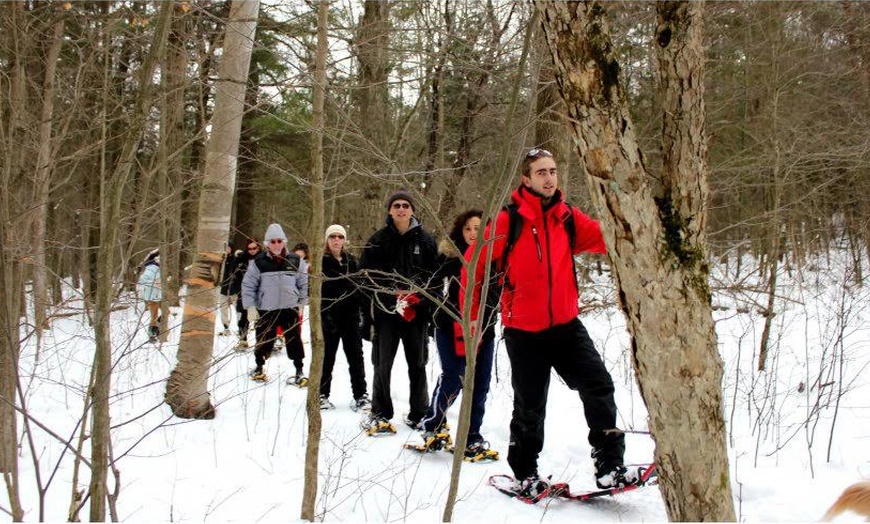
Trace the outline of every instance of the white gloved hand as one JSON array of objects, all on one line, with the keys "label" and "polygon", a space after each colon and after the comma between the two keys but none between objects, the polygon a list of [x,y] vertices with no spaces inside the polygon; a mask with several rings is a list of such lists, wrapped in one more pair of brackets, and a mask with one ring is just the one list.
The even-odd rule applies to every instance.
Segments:
[{"label": "white gloved hand", "polygon": [[260,316],[258,311],[256,307],[252,306],[247,308],[248,322],[254,324],[257,322]]},{"label": "white gloved hand", "polygon": [[405,310],[408,306],[409,305],[407,300],[403,299],[399,298],[401,299],[397,299],[396,304],[395,312],[400,316],[404,316],[404,312]]}]

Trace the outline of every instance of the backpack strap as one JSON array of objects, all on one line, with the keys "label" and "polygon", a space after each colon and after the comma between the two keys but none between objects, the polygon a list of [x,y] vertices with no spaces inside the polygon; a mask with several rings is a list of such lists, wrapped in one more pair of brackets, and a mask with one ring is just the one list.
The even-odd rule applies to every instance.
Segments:
[{"label": "backpack strap", "polygon": [[567,234],[569,242],[569,255],[574,277],[575,289],[576,287],[579,297],[579,287],[576,262],[575,264],[573,249],[574,250],[576,243],[576,230],[574,216],[573,212],[574,206],[570,204],[567,204],[569,213],[567,217],[564,218],[563,224]]},{"label": "backpack strap", "polygon": [[507,266],[507,259],[515,244],[522,230],[522,217],[519,215],[517,203],[512,203],[502,208],[502,210],[507,212],[509,217],[507,237],[501,260],[501,266],[500,271],[503,273]]},{"label": "backpack strap", "polygon": [[575,222],[573,212],[574,206],[566,203],[568,207],[569,212],[568,216],[564,220],[564,226],[568,236],[569,244],[573,258],[573,250],[576,244],[576,233]]}]

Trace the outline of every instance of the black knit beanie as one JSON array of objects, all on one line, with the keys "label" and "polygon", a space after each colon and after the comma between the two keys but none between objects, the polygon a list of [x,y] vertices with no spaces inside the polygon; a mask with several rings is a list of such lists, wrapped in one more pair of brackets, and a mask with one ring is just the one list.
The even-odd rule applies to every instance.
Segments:
[{"label": "black knit beanie", "polygon": [[415,212],[415,207],[413,198],[410,192],[404,189],[401,189],[396,191],[391,195],[387,201],[386,205],[388,212],[395,200],[404,200],[408,202],[411,206],[412,211]]}]

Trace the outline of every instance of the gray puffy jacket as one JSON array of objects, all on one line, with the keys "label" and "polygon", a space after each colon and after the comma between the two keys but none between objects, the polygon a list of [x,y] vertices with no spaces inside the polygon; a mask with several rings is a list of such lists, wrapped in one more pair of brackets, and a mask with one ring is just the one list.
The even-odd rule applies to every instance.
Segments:
[{"label": "gray puffy jacket", "polygon": [[308,283],[307,264],[293,253],[286,253],[281,257],[273,257],[267,252],[260,252],[249,264],[242,283],[241,295],[243,307],[247,308],[253,306],[260,310],[270,311],[293,308],[308,304]]}]

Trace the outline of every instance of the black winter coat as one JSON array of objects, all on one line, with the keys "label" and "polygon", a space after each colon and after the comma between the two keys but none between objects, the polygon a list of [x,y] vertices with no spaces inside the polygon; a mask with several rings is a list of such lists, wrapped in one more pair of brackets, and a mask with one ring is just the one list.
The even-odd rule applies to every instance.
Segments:
[{"label": "black winter coat", "polygon": [[[250,255],[249,251],[237,250],[232,259],[232,266],[228,286],[229,295],[239,295],[241,292],[241,285],[249,263],[256,255]],[[228,262],[226,266],[230,266]],[[222,290],[221,294],[225,294]]]},{"label": "black winter coat", "polygon": [[[437,246],[434,237],[424,230],[416,218],[412,218],[411,226],[404,234],[400,234],[388,216],[387,226],[373,234],[364,248],[360,262],[360,269],[364,274],[363,285],[369,288],[367,292],[368,298],[374,300],[374,310],[381,315],[391,315],[396,303],[395,291],[410,290],[414,287],[422,288],[433,294],[437,293],[437,285],[433,278],[438,266]],[[422,302],[416,308],[418,316],[429,317],[431,304],[421,295]],[[390,273],[398,274],[400,278],[389,276]]]},{"label": "black winter coat", "polygon": [[329,315],[334,318],[343,317],[353,318],[357,322],[360,308],[360,294],[357,282],[359,266],[356,258],[348,252],[344,252],[340,261],[328,253],[322,256],[322,272],[324,277],[321,290],[322,296],[321,309],[325,315]]},{"label": "black winter coat", "polygon": [[224,296],[229,296],[230,294],[229,289],[233,271],[235,264],[235,254],[232,252],[224,256],[223,269],[220,282],[220,294]]}]

